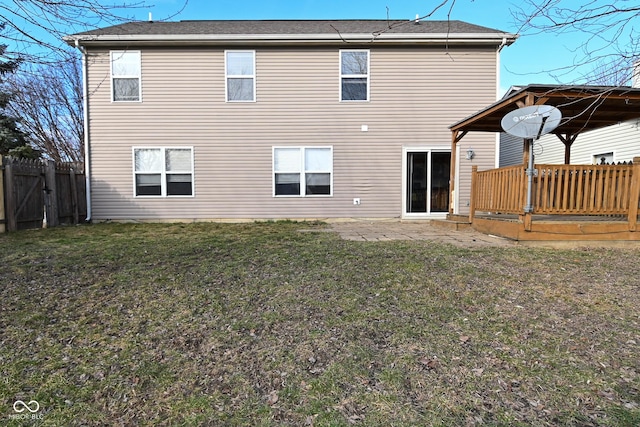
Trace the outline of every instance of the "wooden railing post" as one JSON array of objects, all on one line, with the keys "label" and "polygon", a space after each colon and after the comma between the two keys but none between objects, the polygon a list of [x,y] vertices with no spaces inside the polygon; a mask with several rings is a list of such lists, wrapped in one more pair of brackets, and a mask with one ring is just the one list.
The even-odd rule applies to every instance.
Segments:
[{"label": "wooden railing post", "polygon": [[471,193],[470,197],[469,218],[469,222],[472,223],[474,219],[477,193],[477,181],[478,165],[473,165],[472,168],[471,183],[471,187],[470,191]]},{"label": "wooden railing post", "polygon": [[640,200],[640,157],[634,157],[633,161],[630,192],[629,199],[629,207],[628,222],[630,231],[637,231],[637,225],[638,211]]}]

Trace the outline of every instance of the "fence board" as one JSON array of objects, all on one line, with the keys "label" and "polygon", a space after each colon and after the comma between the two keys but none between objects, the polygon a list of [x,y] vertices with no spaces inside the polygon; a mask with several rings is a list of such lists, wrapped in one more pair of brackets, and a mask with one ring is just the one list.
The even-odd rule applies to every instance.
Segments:
[{"label": "fence board", "polygon": [[12,231],[31,228],[42,228],[45,215],[45,204],[47,215],[47,226],[53,226],[60,224],[78,224],[86,214],[85,190],[83,164],[68,164],[49,162],[38,160],[29,160],[6,157],[1,159],[4,188],[3,194],[6,220],[6,231]]}]

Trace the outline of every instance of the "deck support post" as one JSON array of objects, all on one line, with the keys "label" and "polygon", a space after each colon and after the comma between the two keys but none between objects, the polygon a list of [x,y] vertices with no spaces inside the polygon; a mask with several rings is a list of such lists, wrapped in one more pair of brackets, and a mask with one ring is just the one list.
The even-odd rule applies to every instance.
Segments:
[{"label": "deck support post", "polygon": [[634,157],[633,161],[629,201],[629,210],[628,217],[629,231],[637,231],[638,213],[640,201],[640,157]]},{"label": "deck support post", "polygon": [[471,185],[470,205],[469,210],[469,223],[472,224],[475,216],[475,209],[477,193],[476,190],[476,184],[478,169],[478,165],[472,166]]},{"label": "deck support post", "polygon": [[571,153],[571,149],[572,145],[575,141],[578,135],[577,133],[573,134],[567,133],[566,135],[562,135],[558,134],[556,136],[561,140],[565,147],[564,162],[566,165],[570,164]]},{"label": "deck support post", "polygon": [[451,165],[450,172],[449,189],[450,193],[449,204],[449,216],[454,215],[456,195],[457,186],[455,180],[456,172],[459,168],[457,156],[457,144],[469,131],[452,131],[451,150]]},{"label": "deck support post", "polygon": [[524,230],[528,232],[532,231],[532,215],[529,211],[522,216],[522,221],[524,226]]}]

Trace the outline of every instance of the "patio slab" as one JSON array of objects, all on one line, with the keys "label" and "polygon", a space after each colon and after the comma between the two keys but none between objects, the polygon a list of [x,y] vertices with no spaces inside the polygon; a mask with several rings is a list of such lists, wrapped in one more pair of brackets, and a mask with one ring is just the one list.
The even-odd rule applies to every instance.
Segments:
[{"label": "patio slab", "polygon": [[334,222],[329,224],[332,230],[336,232],[345,240],[364,241],[379,241],[408,240],[431,241],[450,244],[467,248],[492,246],[499,247],[515,246],[517,242],[504,238],[485,234],[472,230],[461,230],[457,231],[435,226],[428,221],[403,221],[395,220],[383,221],[360,221]]}]

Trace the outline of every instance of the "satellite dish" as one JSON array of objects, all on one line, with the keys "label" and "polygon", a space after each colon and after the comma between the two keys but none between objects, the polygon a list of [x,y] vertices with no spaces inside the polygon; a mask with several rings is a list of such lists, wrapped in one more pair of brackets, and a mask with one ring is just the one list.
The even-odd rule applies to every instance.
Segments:
[{"label": "satellite dish", "polygon": [[501,126],[503,130],[511,135],[528,139],[538,139],[542,136],[554,130],[560,123],[562,116],[561,111],[552,106],[546,105],[524,107],[516,110],[505,115],[501,121]]}]

